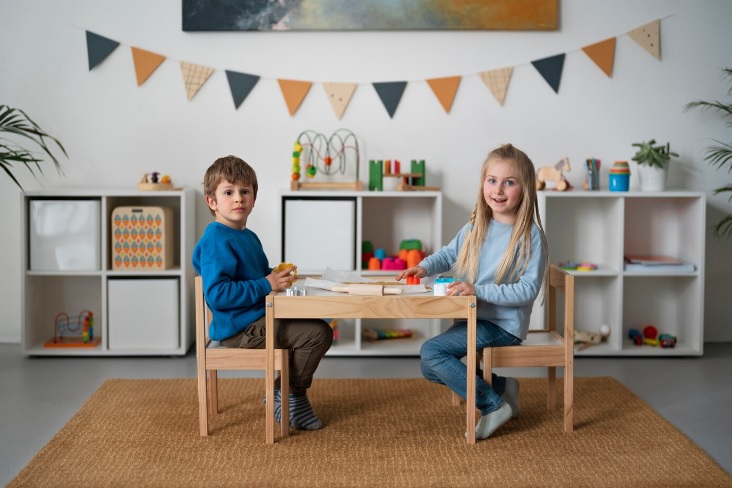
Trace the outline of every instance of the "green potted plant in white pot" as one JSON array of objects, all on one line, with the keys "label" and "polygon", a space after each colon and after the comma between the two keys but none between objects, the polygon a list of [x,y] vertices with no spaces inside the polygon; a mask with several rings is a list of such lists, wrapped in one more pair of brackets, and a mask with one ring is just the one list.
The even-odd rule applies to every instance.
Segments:
[{"label": "green potted plant in white pot", "polygon": [[23,111],[19,109],[0,104],[0,167],[22,191],[22,186],[13,173],[14,167],[18,165],[23,166],[34,176],[44,173],[40,164],[43,159],[24,147],[17,145],[15,141],[31,142],[51,158],[56,169],[61,173],[61,165],[49,146],[53,142],[67,156],[66,152],[59,140],[45,132]]},{"label": "green potted plant in white pot", "polygon": [[657,144],[655,138],[645,142],[633,143],[632,146],[637,147],[638,151],[631,159],[637,162],[640,175],[640,189],[643,191],[661,191],[665,189],[667,171],[668,167],[668,163],[672,157],[678,157],[677,153],[670,151],[670,144]]}]

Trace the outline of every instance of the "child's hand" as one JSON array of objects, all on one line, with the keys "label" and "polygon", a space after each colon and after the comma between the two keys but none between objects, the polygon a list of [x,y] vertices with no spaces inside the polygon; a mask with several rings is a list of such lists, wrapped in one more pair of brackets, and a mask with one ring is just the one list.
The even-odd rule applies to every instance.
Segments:
[{"label": "child's hand", "polygon": [[291,287],[293,282],[297,280],[297,266],[290,264],[288,265],[283,263],[273,269],[272,273],[266,277],[271,286],[272,290],[280,290]]},{"label": "child's hand", "polygon": [[473,284],[468,282],[460,281],[454,281],[447,285],[447,296],[470,296],[475,295],[475,288]]},{"label": "child's hand", "polygon": [[408,276],[415,276],[419,278],[425,277],[427,273],[425,268],[420,266],[416,266],[402,271],[396,276],[396,281],[400,281]]}]

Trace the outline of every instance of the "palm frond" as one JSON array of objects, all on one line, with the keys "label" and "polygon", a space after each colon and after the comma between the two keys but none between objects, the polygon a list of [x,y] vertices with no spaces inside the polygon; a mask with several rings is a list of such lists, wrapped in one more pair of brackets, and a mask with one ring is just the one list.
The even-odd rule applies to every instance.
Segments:
[{"label": "palm frond", "polygon": [[713,228],[715,236],[719,238],[732,236],[732,215],[728,215],[721,219]]},{"label": "palm frond", "polygon": [[[0,142],[17,143],[16,139],[31,141],[35,147],[40,149],[44,154],[52,160],[54,166],[59,173],[63,174],[61,164],[52,150],[54,146],[67,157],[69,156],[60,141],[46,132],[22,110],[4,105],[0,105]],[[0,164],[5,172],[22,191],[22,187],[12,172],[15,163],[25,167],[36,179],[38,174],[44,174],[40,163],[44,160],[39,157],[34,156],[30,150],[19,146],[0,143]],[[10,139],[5,135],[11,135]]]}]

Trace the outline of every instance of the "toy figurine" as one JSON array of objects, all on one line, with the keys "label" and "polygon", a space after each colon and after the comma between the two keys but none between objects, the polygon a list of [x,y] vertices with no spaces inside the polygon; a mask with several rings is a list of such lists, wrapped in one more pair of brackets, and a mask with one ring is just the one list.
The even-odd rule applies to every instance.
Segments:
[{"label": "toy figurine", "polygon": [[572,188],[572,187],[563,175],[563,172],[568,172],[571,170],[568,157],[564,157],[557,163],[553,166],[544,166],[537,169],[536,174],[536,186],[537,190],[541,190],[545,189],[546,181],[554,181],[556,190],[559,191],[564,191]]}]

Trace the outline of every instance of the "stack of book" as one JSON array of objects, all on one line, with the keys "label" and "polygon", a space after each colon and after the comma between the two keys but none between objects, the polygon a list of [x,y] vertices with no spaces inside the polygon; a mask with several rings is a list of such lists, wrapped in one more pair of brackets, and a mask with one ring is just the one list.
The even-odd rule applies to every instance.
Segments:
[{"label": "stack of book", "polygon": [[624,269],[631,272],[646,272],[650,273],[661,272],[694,272],[695,268],[694,264],[670,256],[662,255],[626,255],[624,258],[625,262]]}]

